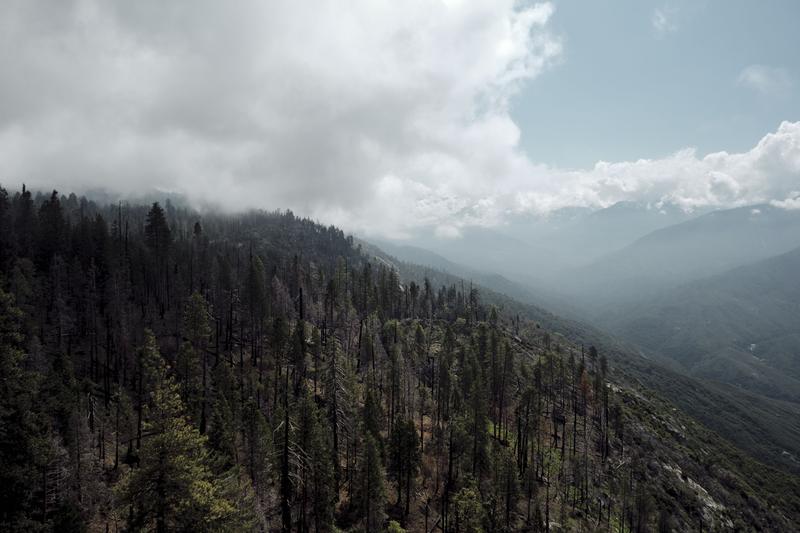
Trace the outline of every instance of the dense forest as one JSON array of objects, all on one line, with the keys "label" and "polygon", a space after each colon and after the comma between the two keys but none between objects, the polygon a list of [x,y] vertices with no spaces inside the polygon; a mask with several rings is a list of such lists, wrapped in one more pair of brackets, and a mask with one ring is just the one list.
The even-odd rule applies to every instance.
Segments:
[{"label": "dense forest", "polygon": [[166,203],[99,205],[74,195],[38,194],[0,191],[0,531],[422,531],[426,532],[535,531],[792,531],[800,517],[800,499],[792,480],[745,457],[705,428],[617,372],[601,348],[572,341],[468,281],[445,276],[412,276],[385,257],[367,253],[342,231],[286,212],[204,213]]}]

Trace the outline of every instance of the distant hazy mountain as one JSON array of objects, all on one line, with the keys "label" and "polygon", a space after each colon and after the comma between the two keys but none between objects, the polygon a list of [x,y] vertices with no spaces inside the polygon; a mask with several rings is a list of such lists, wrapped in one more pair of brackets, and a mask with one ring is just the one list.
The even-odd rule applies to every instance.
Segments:
[{"label": "distant hazy mountain", "polygon": [[622,248],[653,231],[697,217],[699,212],[690,213],[670,204],[656,206],[635,202],[618,202],[604,209],[594,210],[582,208],[571,208],[559,210],[544,218],[513,218],[507,225],[499,227],[497,231],[521,240],[543,251],[551,253],[550,260],[558,263],[558,268],[585,265],[607,254]]},{"label": "distant hazy mountain", "polygon": [[[575,309],[571,308],[560,299],[559,295],[544,288],[535,288],[510,279],[498,273],[468,267],[450,260],[435,252],[420,247],[376,239],[370,239],[370,243],[394,258],[407,263],[426,267],[456,276],[467,280],[471,280],[496,292],[508,295],[523,303],[544,306],[553,311],[562,313],[572,316],[581,314]],[[377,253],[377,249],[372,252]]]},{"label": "distant hazy mountain", "polygon": [[[632,308],[608,321],[611,328],[626,338],[653,352],[677,361],[693,375],[724,382],[776,398],[800,402],[800,247],[788,253],[729,271],[725,273],[690,283]],[[776,245],[777,239],[768,244]]]},{"label": "distant hazy mountain", "polygon": [[451,262],[460,264],[471,269],[492,272],[517,279],[540,280],[552,271],[553,265],[549,252],[521,240],[514,236],[503,233],[497,228],[469,227],[462,229],[460,237],[450,238],[441,238],[426,232],[400,245],[413,246],[431,251]]},{"label": "distant hazy mountain", "polygon": [[388,254],[402,261],[449,272],[460,277],[468,279],[477,272],[472,269],[470,269],[447,259],[441,255],[430,250],[416,246],[403,244],[396,242],[379,239],[369,239],[369,242],[375,245]]},{"label": "distant hazy mountain", "polygon": [[800,245],[800,210],[787,210],[765,205],[760,205],[712,212],[690,220],[654,231],[620,250],[609,254],[573,274],[575,282],[568,287],[586,303],[616,304],[640,300],[662,289],[723,272],[730,269],[786,252]]},{"label": "distant hazy mountain", "polygon": [[672,205],[655,206],[631,202],[619,202],[607,208],[597,210],[581,207],[573,207],[557,210],[545,216],[531,215],[513,215],[506,224],[491,228],[475,227],[462,228],[460,237],[450,238],[436,237],[430,227],[423,230],[404,243],[390,243],[396,246],[411,246],[431,251],[446,260],[477,270],[494,272],[542,288],[552,288],[557,290],[565,272],[588,264],[629,244],[648,233],[695,217],[699,213],[688,213]]}]

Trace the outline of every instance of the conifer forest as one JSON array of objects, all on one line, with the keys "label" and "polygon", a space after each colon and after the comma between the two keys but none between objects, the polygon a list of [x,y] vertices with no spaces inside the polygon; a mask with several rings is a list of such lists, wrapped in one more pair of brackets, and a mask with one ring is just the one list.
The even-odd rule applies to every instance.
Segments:
[{"label": "conifer forest", "polygon": [[0,524],[3,531],[298,531],[428,532],[573,531],[791,531],[800,513],[800,497],[781,473],[757,464],[652,393],[625,369],[621,356],[564,331],[549,330],[527,307],[464,279],[399,261],[373,251],[339,230],[286,212],[202,213],[169,203],[101,205],[73,194],[33,194],[23,186],[19,191],[0,190]]}]

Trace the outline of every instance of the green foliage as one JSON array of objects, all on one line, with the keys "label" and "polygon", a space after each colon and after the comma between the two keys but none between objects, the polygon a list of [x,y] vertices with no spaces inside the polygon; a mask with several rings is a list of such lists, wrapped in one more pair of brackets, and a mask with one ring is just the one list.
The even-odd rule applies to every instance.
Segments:
[{"label": "green foliage", "polygon": [[52,454],[47,436],[47,426],[37,408],[37,393],[38,385],[35,375],[25,369],[25,356],[20,347],[21,338],[18,325],[21,315],[14,305],[13,298],[0,288],[0,529],[10,531],[33,529],[36,520],[46,519],[40,514],[42,496],[39,483],[42,469],[46,466]]},{"label": "green foliage", "polygon": [[390,442],[390,455],[389,472],[397,483],[398,503],[402,502],[405,493],[405,500],[404,515],[408,515],[412,488],[417,472],[421,458],[419,446],[419,439],[414,422],[409,419],[396,421],[393,427]]},{"label": "green foliage", "polygon": [[177,386],[167,374],[166,365],[159,353],[152,333],[147,332],[142,350],[142,364],[147,378],[153,385],[145,413],[144,435],[140,463],[122,482],[118,490],[123,511],[128,506],[131,510],[131,526],[133,530],[180,531],[227,531],[245,528],[239,512],[219,481],[211,474],[209,453],[206,448],[206,440],[187,420]]},{"label": "green foliage", "polygon": [[185,305],[183,317],[183,325],[186,337],[191,343],[193,348],[198,351],[204,349],[206,343],[211,334],[211,330],[209,322],[209,307],[204,297],[199,292],[194,292],[189,298]]},{"label": "green foliage", "polygon": [[364,447],[359,466],[359,472],[352,502],[360,521],[367,533],[376,533],[381,531],[385,516],[386,493],[383,469],[377,445],[372,437],[367,435],[364,442]]},{"label": "green foliage", "polygon": [[467,533],[483,533],[486,519],[486,514],[481,501],[481,497],[474,485],[466,485],[455,495],[453,504],[454,510],[454,526],[456,531]]},{"label": "green foliage", "polygon": [[401,526],[397,521],[391,520],[390,520],[386,530],[386,533],[406,533],[407,530],[401,527]]},{"label": "green foliage", "polygon": [[[199,213],[168,203],[165,208],[134,205],[98,206],[75,197],[17,195],[8,203],[0,190],[0,223],[14,232],[0,238],[14,247],[0,250],[0,494],[0,527],[5,530],[75,530],[100,529],[200,531],[335,531],[339,528],[372,531],[399,530],[493,531],[544,530],[547,521],[566,530],[653,529],[693,530],[700,515],[709,529],[789,530],[800,512],[796,478],[757,464],[651,391],[669,391],[680,407],[720,411],[715,421],[745,408],[719,389],[670,374],[640,357],[632,358],[596,330],[558,318],[449,275],[368,257],[342,232],[287,213],[205,214],[198,232]],[[753,400],[745,437],[761,432],[768,406]],[[783,405],[781,449],[790,450],[795,413]],[[61,216],[61,242],[51,242],[41,226]],[[581,345],[599,347],[583,363]]]},{"label": "green foliage", "polygon": [[[303,506],[309,500],[311,519],[309,523],[303,524],[303,529],[313,524],[313,528],[318,531],[326,531],[332,527],[334,519],[334,504],[335,500],[333,482],[333,471],[330,460],[331,453],[328,435],[326,429],[324,412],[317,407],[310,394],[306,393],[301,401],[295,439],[298,448],[301,452],[301,477],[303,501]],[[306,517],[306,512],[301,514]]]}]

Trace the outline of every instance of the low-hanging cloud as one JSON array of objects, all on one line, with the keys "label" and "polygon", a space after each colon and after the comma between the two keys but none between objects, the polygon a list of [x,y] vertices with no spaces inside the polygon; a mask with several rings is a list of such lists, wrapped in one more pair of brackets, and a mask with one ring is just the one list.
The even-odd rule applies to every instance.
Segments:
[{"label": "low-hanging cloud", "polygon": [[286,207],[353,230],[399,237],[419,226],[436,226],[441,234],[458,235],[460,226],[500,224],[510,212],[543,212],[570,205],[605,205],[624,199],[673,202],[685,207],[792,200],[800,171],[800,123],[785,123],[746,153],[699,156],[689,149],[658,160],[599,164],[588,170],[562,170],[535,163],[520,149],[520,130],[509,114],[509,102],[521,88],[562,59],[562,38],[551,30],[552,3],[522,4],[509,0],[304,2],[243,0],[231,3],[198,0],[181,2],[76,0],[55,3],[19,0],[6,5],[0,24],[0,177],[5,186],[23,182],[35,187],[74,190],[103,189],[125,196],[155,188],[184,194],[193,202],[230,209]]}]

